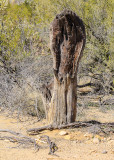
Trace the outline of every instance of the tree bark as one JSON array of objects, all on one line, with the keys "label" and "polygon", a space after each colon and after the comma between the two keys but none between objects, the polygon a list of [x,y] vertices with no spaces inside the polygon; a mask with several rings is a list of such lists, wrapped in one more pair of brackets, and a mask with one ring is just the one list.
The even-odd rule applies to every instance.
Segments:
[{"label": "tree bark", "polygon": [[77,91],[77,75],[78,67],[80,59],[82,56],[83,48],[84,50],[86,36],[85,33],[85,29],[84,25],[82,21],[76,14],[71,11],[65,9],[62,13],[56,16],[51,25],[50,34],[51,50],[53,57],[54,82],[53,91],[50,101],[47,95],[45,102],[49,102],[49,108],[46,104],[45,106],[46,114],[49,124],[59,125],[64,124],[68,124],[72,122],[75,122],[76,116]]}]

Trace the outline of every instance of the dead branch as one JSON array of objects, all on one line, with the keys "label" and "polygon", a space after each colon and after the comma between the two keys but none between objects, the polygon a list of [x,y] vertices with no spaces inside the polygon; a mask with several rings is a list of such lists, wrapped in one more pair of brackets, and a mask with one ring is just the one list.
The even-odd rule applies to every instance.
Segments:
[{"label": "dead branch", "polygon": [[35,134],[37,134],[42,131],[47,130],[61,129],[73,127],[76,128],[85,127],[89,127],[95,124],[102,126],[114,127],[114,123],[102,123],[95,121],[88,121],[86,122],[76,122],[68,124],[58,126],[50,125],[45,126],[37,128],[28,129],[27,131],[30,135]]},{"label": "dead branch", "polygon": [[56,144],[50,140],[49,136],[44,135],[44,136],[39,137],[42,139],[42,138],[46,138],[46,140],[49,145],[50,150],[48,154],[54,155],[54,152],[58,150],[58,148]]},{"label": "dead branch", "polygon": [[[11,130],[5,129],[0,129],[0,132],[7,132],[12,134],[16,136],[0,136],[0,140],[4,140],[7,139],[11,142],[15,143],[16,142],[20,144],[21,146],[23,144],[27,146],[30,145],[34,145],[35,149],[39,150],[40,146],[39,146],[34,138],[31,138],[22,134]],[[54,155],[54,152],[57,151],[58,148],[56,144],[50,140],[49,136],[43,135],[45,136],[41,136],[40,139],[46,138],[46,141],[49,145],[49,150],[50,148],[49,153],[49,154]]]},{"label": "dead branch", "polygon": [[7,129],[0,129],[0,132],[8,132],[12,134],[17,136],[25,138],[23,137],[27,137],[26,138],[28,137],[20,133]]},{"label": "dead branch", "polygon": [[61,129],[72,127],[78,128],[79,127],[88,127],[91,125],[86,123],[80,122],[75,122],[73,123],[72,123],[64,125],[57,126],[49,125],[37,128],[28,129],[27,131],[29,134],[33,134],[38,133],[44,130],[48,130]]},{"label": "dead branch", "polygon": [[27,132],[32,135],[36,134],[44,130],[52,130],[57,128],[51,125],[46,125],[48,126],[44,126],[37,128],[28,129]]},{"label": "dead branch", "polygon": [[[39,150],[39,145],[37,144],[35,139],[29,137],[17,132],[11,130],[5,129],[0,129],[0,132],[7,132],[12,134],[18,137],[17,137],[11,136],[10,137],[8,136],[0,137],[0,140],[5,139],[7,139],[12,142],[16,142],[22,144],[27,144],[25,145],[30,144],[31,144],[35,146],[35,149]],[[20,138],[19,137],[18,139],[19,136]]]},{"label": "dead branch", "polygon": [[23,139],[25,138],[20,138],[12,136],[0,136],[0,140],[4,140],[7,139],[11,142],[15,143],[16,142],[22,144],[34,144],[35,142],[34,138],[32,141],[31,138]]}]

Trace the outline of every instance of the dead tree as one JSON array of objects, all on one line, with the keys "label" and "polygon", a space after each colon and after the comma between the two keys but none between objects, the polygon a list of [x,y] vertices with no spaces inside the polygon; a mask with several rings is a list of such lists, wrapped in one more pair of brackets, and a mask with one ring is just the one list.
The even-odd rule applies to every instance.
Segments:
[{"label": "dead tree", "polygon": [[75,121],[76,117],[76,113],[77,93],[77,74],[79,62],[85,45],[86,36],[85,33],[85,28],[83,23],[81,19],[73,12],[69,10],[64,10],[62,13],[56,16],[51,25],[50,32],[51,50],[53,57],[53,65],[54,77],[53,92],[51,92],[48,86],[48,85],[43,86],[44,104],[45,104],[46,118],[47,118],[49,123],[55,125],[68,124]]}]

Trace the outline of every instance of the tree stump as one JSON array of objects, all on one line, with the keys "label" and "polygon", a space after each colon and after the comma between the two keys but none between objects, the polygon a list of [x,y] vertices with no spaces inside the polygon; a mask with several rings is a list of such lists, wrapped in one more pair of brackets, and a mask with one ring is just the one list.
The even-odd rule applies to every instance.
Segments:
[{"label": "tree stump", "polygon": [[51,25],[50,32],[51,50],[53,57],[54,82],[53,91],[52,95],[51,96],[50,104],[45,107],[46,112],[46,116],[48,120],[49,123],[55,125],[59,125],[71,123],[75,121],[76,117],[76,113],[77,93],[77,74],[79,62],[81,57],[82,57],[82,53],[85,45],[86,38],[84,25],[81,19],[73,12],[69,10],[64,10],[62,13],[56,16]]}]

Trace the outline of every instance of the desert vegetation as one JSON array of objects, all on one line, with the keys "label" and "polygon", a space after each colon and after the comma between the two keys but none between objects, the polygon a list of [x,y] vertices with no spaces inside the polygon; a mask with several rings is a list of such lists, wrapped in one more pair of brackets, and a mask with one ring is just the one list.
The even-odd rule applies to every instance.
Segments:
[{"label": "desert vegetation", "polygon": [[[13,159],[33,159],[52,160],[56,159],[60,160],[91,159],[105,159],[109,160],[113,159],[114,152],[113,147],[114,139],[113,135],[114,131],[113,115],[114,111],[114,44],[113,28],[114,18],[113,10],[114,4],[113,0],[26,0],[0,0],[0,159],[6,160]],[[51,119],[53,123],[48,123],[47,119]],[[33,153],[32,149],[36,150]]]},{"label": "desert vegetation", "polygon": [[65,9],[69,9],[76,13],[83,20],[86,30],[86,44],[81,61],[79,66],[78,77],[78,115],[82,115],[81,111],[90,106],[96,106],[103,110],[109,109],[113,108],[114,102],[113,98],[114,90],[114,79],[113,81],[114,66],[113,59],[114,61],[113,44],[114,41],[113,36],[113,1],[111,0],[106,1],[94,0],[66,0],[62,1],[46,0],[33,0],[13,1],[1,0],[0,3],[0,105],[1,111],[7,110],[12,114],[16,112],[18,117],[22,114],[27,114],[38,117],[38,119],[45,117],[45,115],[42,98],[42,85],[50,85],[53,80],[53,58],[51,54],[50,47],[50,41],[49,37],[50,29],[50,23],[54,20],[55,16]]}]

